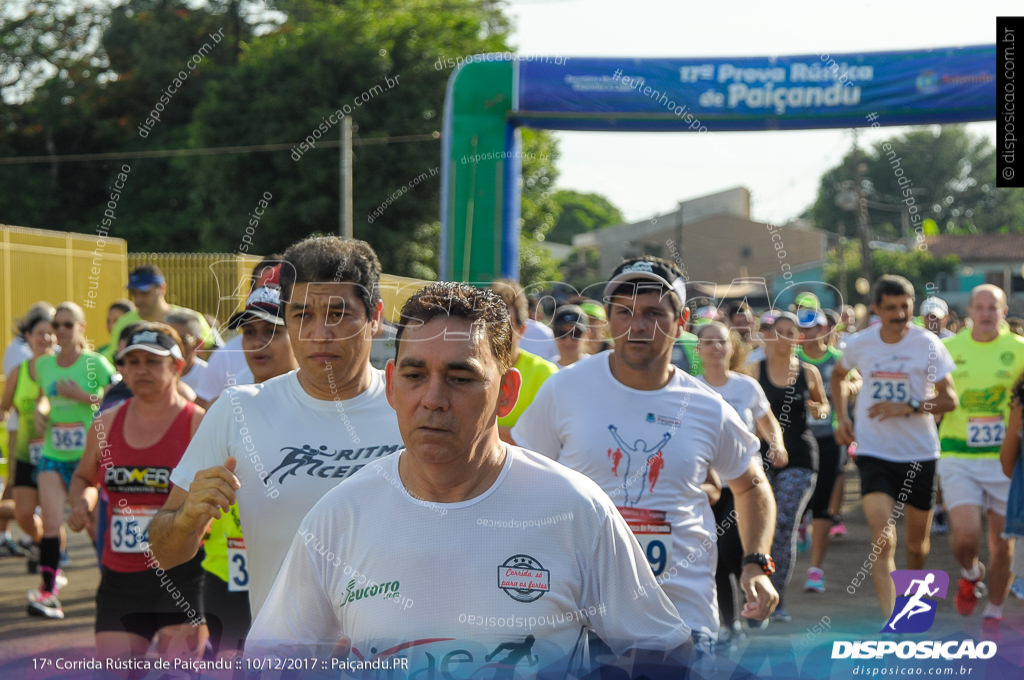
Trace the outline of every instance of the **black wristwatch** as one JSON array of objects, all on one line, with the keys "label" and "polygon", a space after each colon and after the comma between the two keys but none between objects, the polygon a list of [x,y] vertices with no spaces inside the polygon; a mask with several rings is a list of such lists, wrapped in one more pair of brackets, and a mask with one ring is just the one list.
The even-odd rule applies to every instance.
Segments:
[{"label": "black wristwatch", "polygon": [[753,564],[759,565],[765,574],[765,575],[770,576],[775,573],[776,570],[774,561],[770,555],[762,553],[756,553],[744,557],[742,561],[742,565]]},{"label": "black wristwatch", "polygon": [[920,401],[912,399],[907,402],[911,407],[914,413],[920,413],[921,411],[922,405]]}]

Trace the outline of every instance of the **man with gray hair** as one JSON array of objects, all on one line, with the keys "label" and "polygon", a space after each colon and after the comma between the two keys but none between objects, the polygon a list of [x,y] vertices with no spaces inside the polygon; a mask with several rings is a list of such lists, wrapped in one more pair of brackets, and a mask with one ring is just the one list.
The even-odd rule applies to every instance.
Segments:
[{"label": "man with gray hair", "polygon": [[196,351],[203,345],[203,327],[198,313],[192,310],[184,308],[172,310],[165,318],[165,322],[172,326],[182,339],[185,363],[181,373],[180,380],[194,390],[199,390],[198,386],[203,378],[208,367],[207,362],[196,355]]}]

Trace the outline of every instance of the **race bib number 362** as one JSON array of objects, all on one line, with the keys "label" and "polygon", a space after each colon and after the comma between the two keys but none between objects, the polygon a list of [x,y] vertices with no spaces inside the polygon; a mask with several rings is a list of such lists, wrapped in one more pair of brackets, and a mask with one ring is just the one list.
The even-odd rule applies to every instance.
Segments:
[{"label": "race bib number 362", "polygon": [[71,451],[82,450],[85,445],[85,427],[80,423],[66,423],[64,424],[55,424],[51,429],[51,440],[54,449],[58,451]]}]

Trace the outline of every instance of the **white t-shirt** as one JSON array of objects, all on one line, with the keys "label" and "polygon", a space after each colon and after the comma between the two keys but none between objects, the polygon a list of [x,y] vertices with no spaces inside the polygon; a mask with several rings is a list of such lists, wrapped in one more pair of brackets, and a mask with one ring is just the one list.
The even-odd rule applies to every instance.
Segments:
[{"label": "white t-shirt", "polygon": [[553,336],[553,332],[548,326],[529,318],[525,324],[526,328],[520,341],[520,348],[531,353],[553,362],[557,362],[559,358],[559,352]]},{"label": "white t-shirt", "polygon": [[207,368],[199,385],[193,387],[199,397],[207,401],[211,401],[218,396],[227,387],[234,385],[244,385],[254,383],[254,378],[245,359],[245,353],[242,347],[242,337],[240,333],[228,340],[224,346],[214,351],[210,356]]},{"label": "white t-shirt", "polygon": [[644,564],[644,556],[610,499],[590,480],[538,454],[509,446],[504,466],[492,486],[476,498],[451,504],[417,500],[407,492],[397,469],[401,453],[373,463],[322,498],[303,521],[265,606],[255,618],[246,643],[247,655],[327,658],[341,636],[351,637],[350,659],[407,657],[397,677],[445,677],[457,667],[457,677],[494,677],[499,664],[516,677],[534,677],[547,670],[551,677],[564,677],[588,658],[584,627],[592,627],[617,654],[628,648],[661,649],[680,646],[691,633]]},{"label": "white t-shirt", "polygon": [[729,405],[733,407],[752,433],[757,434],[756,421],[770,412],[770,404],[759,382],[751,377],[734,371],[730,371],[725,385],[717,386],[709,384],[704,375],[698,377],[705,385],[719,394]]},{"label": "white t-shirt", "polygon": [[649,392],[624,386],[612,375],[609,365],[610,351],[578,361],[572,369],[550,376],[511,432],[516,443],[551,457],[591,478],[612,498],[641,542],[655,575],[685,621],[692,628],[708,635],[717,635],[718,623],[714,576],[717,549],[714,519],[706,493],[701,488],[710,466],[726,481],[739,477],[759,455],[757,439],[746,428],[734,409],[703,383],[677,368],[667,387]]},{"label": "white t-shirt", "polygon": [[251,609],[254,615],[259,611],[302,518],[322,495],[369,462],[402,447],[395,412],[386,401],[383,373],[374,369],[372,385],[360,395],[348,400],[334,401],[313,399],[300,385],[295,371],[258,384],[230,388],[211,406],[170,479],[175,485],[187,490],[198,471],[223,464],[229,455],[237,459],[235,474],[242,484],[236,496],[249,561]]},{"label": "white t-shirt", "polygon": [[839,363],[847,369],[857,369],[863,378],[863,385],[856,399],[854,424],[858,455],[866,455],[894,462],[909,462],[938,459],[940,454],[936,425],[932,415],[924,412],[901,418],[890,418],[883,421],[867,417],[868,408],[880,401],[906,402],[913,399],[923,402],[934,395],[934,384],[951,372],[955,366],[947,349],[936,334],[911,324],[903,339],[893,344],[883,342],[880,336],[881,325],[872,326],[849,337]]},{"label": "white t-shirt", "polygon": [[[203,378],[208,370],[208,363],[198,356],[193,358],[193,364],[189,372],[181,377],[181,381],[186,384],[198,393],[199,385],[201,385]],[[236,384],[245,384],[236,381]]]}]

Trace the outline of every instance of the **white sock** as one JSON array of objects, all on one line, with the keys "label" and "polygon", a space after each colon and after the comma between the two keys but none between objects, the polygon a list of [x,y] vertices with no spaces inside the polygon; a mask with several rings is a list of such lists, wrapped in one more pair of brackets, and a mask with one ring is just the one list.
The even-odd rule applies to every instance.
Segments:
[{"label": "white sock", "polygon": [[1003,609],[1002,605],[995,605],[991,603],[988,603],[984,612],[983,618],[990,618],[1003,619]]},{"label": "white sock", "polygon": [[981,568],[979,562],[975,562],[975,563],[971,570],[961,569],[961,573],[962,577],[970,581],[974,581],[978,580],[981,576]]},{"label": "white sock", "polygon": [[6,541],[10,541],[12,540],[12,536],[11,532],[9,530],[2,532],[2,537],[0,537],[0,540]]}]

